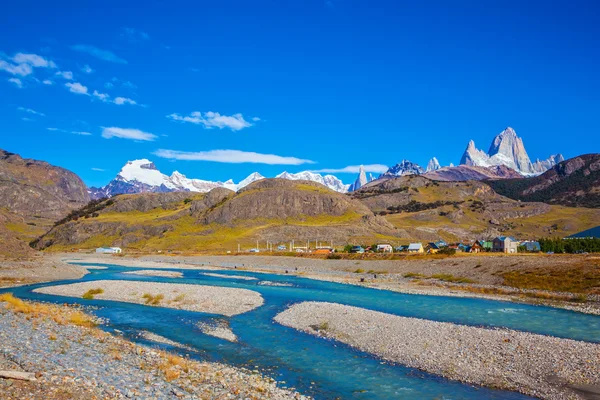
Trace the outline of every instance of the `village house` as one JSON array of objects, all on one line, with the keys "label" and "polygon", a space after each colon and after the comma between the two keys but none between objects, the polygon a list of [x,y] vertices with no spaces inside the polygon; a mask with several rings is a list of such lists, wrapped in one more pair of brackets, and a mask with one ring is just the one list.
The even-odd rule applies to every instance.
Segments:
[{"label": "village house", "polygon": [[513,253],[517,253],[519,244],[517,240],[512,237],[505,236],[501,236],[493,239],[493,251],[496,252]]},{"label": "village house", "polygon": [[483,247],[479,241],[475,241],[470,247],[469,253],[479,253],[483,251]]},{"label": "village house", "polygon": [[378,244],[376,250],[378,251],[376,252],[392,253],[393,251],[393,247],[389,244]]},{"label": "village house", "polygon": [[420,243],[410,243],[410,244],[407,250],[410,253],[424,253],[424,249],[422,244]]},{"label": "village house", "polygon": [[427,244],[426,249],[426,250],[428,254],[436,254],[438,251],[439,253],[440,248],[437,244],[436,242],[431,242]]}]

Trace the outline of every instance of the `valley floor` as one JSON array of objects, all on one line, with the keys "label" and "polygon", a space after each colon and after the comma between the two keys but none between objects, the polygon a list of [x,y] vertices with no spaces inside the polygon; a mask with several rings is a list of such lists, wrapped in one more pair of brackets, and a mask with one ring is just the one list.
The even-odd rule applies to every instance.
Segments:
[{"label": "valley floor", "polygon": [[407,256],[400,259],[373,259],[352,255],[347,259],[329,259],[310,257],[294,257],[263,255],[223,255],[169,256],[159,255],[121,256],[72,253],[46,255],[46,259],[62,263],[66,261],[93,263],[117,264],[125,266],[151,268],[169,268],[238,269],[272,273],[296,275],[308,278],[358,285],[379,289],[416,294],[485,298],[546,305],[574,310],[585,313],[600,314],[600,255],[510,255],[498,254],[458,255],[450,257],[432,256]]}]

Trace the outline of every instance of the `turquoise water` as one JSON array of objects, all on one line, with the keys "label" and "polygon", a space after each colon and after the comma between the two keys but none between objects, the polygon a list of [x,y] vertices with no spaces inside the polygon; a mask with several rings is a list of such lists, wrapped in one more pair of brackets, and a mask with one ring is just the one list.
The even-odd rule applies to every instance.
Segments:
[{"label": "turquoise water", "polygon": [[[105,270],[94,270],[79,281],[109,279],[168,282],[245,288],[259,292],[265,300],[264,305],[250,312],[227,319],[241,342],[232,343],[204,335],[195,326],[199,321],[225,317],[207,314],[116,302],[78,299],[33,293],[34,288],[74,282],[67,281],[33,285],[10,289],[19,297],[60,303],[74,303],[97,306],[94,313],[109,320],[108,330],[117,329],[134,340],[138,331],[147,330],[194,348],[197,352],[189,356],[260,370],[289,387],[319,398],[389,399],[394,398],[423,399],[519,399],[527,397],[514,393],[470,386],[448,380],[410,368],[388,363],[339,343],[311,336],[273,322],[273,317],[293,303],[304,301],[327,301],[362,307],[398,315],[479,326],[501,327],[593,342],[600,342],[600,317],[551,308],[488,300],[402,294],[283,275],[262,274],[236,270],[217,271],[221,274],[253,276],[259,279],[252,281],[207,276],[202,273],[211,271],[170,269],[184,273],[184,278],[161,278],[122,274],[134,269],[111,265]],[[292,288],[257,285],[260,280],[293,284]]]}]

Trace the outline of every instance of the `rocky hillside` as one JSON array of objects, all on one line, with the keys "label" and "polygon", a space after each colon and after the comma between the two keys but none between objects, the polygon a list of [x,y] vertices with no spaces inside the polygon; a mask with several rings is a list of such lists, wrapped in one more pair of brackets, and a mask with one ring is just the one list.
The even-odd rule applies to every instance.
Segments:
[{"label": "rocky hillside", "polygon": [[91,248],[110,245],[146,251],[185,250],[189,251],[220,250],[237,250],[238,243],[243,248],[256,247],[256,241],[286,244],[293,240],[301,244],[308,240],[332,241],[341,245],[353,240],[372,240],[376,238],[393,238],[402,233],[383,218],[374,215],[365,204],[310,181],[293,181],[282,179],[265,179],[253,183],[236,193],[223,188],[214,189],[206,194],[183,192],[138,194],[117,196],[109,200],[93,203],[64,220],[37,241],[36,247],[40,249],[61,250],[76,248]]},{"label": "rocky hillside", "polygon": [[422,175],[414,175],[372,182],[350,196],[364,204],[376,214],[383,217],[409,237],[425,241],[441,238],[453,241],[466,239],[471,240],[502,235],[511,235],[524,239],[532,239],[547,236],[557,236],[562,237],[595,226],[600,219],[600,210],[565,207],[538,202],[524,203],[508,198],[497,193],[486,183],[477,181],[453,182],[433,181]]},{"label": "rocky hillside", "polygon": [[573,158],[558,164],[540,176],[524,179],[493,180],[486,182],[497,192],[512,199],[530,202],[542,202],[552,204],[557,204],[574,207],[583,207],[600,208],[600,154],[589,154]]},{"label": "rocky hillside", "polygon": [[60,219],[71,210],[82,206],[90,200],[86,186],[78,176],[68,170],[54,166],[42,161],[21,158],[19,155],[0,150],[0,206],[12,212],[26,217],[36,215],[46,218]]},{"label": "rocky hillside", "polygon": [[0,257],[18,258],[31,256],[35,252],[27,245],[30,241],[50,228],[55,220],[63,217],[72,210],[81,207],[90,200],[85,185],[78,176],[67,170],[41,161],[22,158],[18,155],[0,149]]},{"label": "rocky hillside", "polygon": [[452,167],[446,167],[433,170],[422,175],[434,181],[462,181],[475,180],[477,181],[489,179],[502,179],[513,178],[518,179],[523,177],[520,173],[506,166],[502,165],[486,167],[462,165]]}]

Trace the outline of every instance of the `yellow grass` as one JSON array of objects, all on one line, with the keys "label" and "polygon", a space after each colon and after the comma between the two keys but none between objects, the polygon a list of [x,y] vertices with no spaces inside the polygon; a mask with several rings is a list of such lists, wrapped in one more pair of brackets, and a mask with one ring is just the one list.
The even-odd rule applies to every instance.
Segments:
[{"label": "yellow grass", "polygon": [[5,293],[0,295],[0,302],[5,302],[8,308],[17,313],[25,314],[33,318],[50,318],[54,321],[60,324],[72,324],[87,327],[93,327],[97,325],[90,316],[80,311],[65,307],[60,307],[55,305],[32,302],[25,302],[18,298],[14,297],[12,293]]}]

